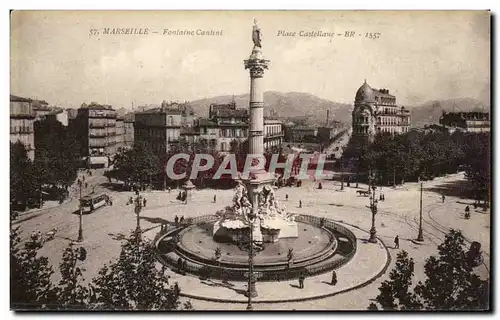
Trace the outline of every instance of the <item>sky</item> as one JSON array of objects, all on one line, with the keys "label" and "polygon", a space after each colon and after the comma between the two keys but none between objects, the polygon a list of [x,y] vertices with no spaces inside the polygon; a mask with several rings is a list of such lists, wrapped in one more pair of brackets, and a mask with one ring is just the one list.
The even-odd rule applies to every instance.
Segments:
[{"label": "sky", "polygon": [[[388,88],[401,105],[414,105],[432,100],[469,97],[477,99],[486,105],[490,105],[490,14],[484,11],[399,12],[327,11],[201,11],[195,12],[147,11],[17,11],[11,15],[11,94],[45,100],[50,104],[66,108],[77,108],[83,103],[93,102],[111,104],[115,109],[150,104],[158,104],[162,101],[188,101],[222,95],[243,94],[249,91],[249,71],[244,69],[243,61],[249,57],[253,46],[251,38],[254,17],[262,31],[262,54],[272,62],[264,76],[265,90],[284,92],[305,92],[337,102],[352,103],[356,92],[365,79],[373,88]],[[163,35],[164,30],[222,30],[222,35]],[[148,34],[103,34],[103,28],[123,28],[148,29]],[[300,37],[300,32],[323,31],[342,35],[331,37]],[[367,39],[366,33],[379,33],[378,39]],[[295,36],[278,36],[280,30],[288,33],[295,32]],[[345,37],[345,31],[355,31],[356,37]],[[91,29],[98,31],[100,35],[91,35]]]}]

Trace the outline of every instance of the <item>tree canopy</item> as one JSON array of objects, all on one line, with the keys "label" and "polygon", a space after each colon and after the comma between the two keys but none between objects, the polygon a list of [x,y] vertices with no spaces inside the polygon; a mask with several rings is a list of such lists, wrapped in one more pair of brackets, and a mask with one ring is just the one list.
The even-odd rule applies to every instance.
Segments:
[{"label": "tree canopy", "polygon": [[[412,278],[414,274],[414,261],[405,251],[400,252],[397,257],[396,265],[390,274],[389,280],[384,281],[379,288],[380,293],[374,300],[385,310],[489,310],[489,282],[480,279],[473,271],[472,263],[464,249],[466,241],[460,231],[452,230],[446,236],[444,242],[438,246],[438,256],[432,256],[427,259],[424,267],[426,278],[424,282],[419,281],[416,285],[412,287]],[[377,310],[378,306],[374,303],[370,303],[369,310]]]}]

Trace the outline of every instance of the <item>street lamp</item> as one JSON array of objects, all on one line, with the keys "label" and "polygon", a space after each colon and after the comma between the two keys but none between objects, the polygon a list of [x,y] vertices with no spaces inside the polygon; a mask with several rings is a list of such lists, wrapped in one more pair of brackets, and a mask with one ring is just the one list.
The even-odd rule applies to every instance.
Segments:
[{"label": "street lamp", "polygon": [[377,213],[377,204],[378,202],[375,193],[376,187],[373,182],[372,185],[372,195],[370,195],[370,207],[372,214],[372,225],[370,231],[370,235],[369,242],[373,243],[377,243],[376,229],[375,226],[375,216]]},{"label": "street lamp", "polygon": [[421,181],[420,190],[420,214],[419,231],[418,236],[416,240],[420,242],[423,242],[424,240],[423,236],[422,221],[422,198],[423,188],[423,184]]},{"label": "street lamp", "polygon": [[83,237],[83,229],[82,222],[83,208],[81,198],[82,200],[82,186],[83,182],[80,180],[78,180],[79,185],[80,189],[79,194],[80,194],[79,203],[79,226],[78,237],[77,242],[83,242],[84,238]]},{"label": "street lamp", "polygon": [[135,200],[135,206],[134,210],[136,215],[136,233],[139,234],[140,234],[141,230],[140,225],[140,213],[142,209],[142,199],[140,195],[138,195]]}]

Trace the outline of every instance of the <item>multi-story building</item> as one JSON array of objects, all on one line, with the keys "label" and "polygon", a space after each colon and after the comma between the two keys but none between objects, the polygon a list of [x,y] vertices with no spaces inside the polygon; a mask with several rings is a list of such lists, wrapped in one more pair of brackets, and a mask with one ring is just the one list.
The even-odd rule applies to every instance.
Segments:
[{"label": "multi-story building", "polygon": [[165,107],[155,108],[135,113],[134,130],[134,144],[144,144],[148,146],[156,153],[160,155],[169,152],[173,146],[180,142],[182,115],[182,111],[176,108],[174,109],[163,106]]},{"label": "multi-story building", "polygon": [[447,128],[451,131],[458,130],[469,132],[490,132],[490,120],[488,112],[481,112],[473,111],[471,112],[450,112],[448,113],[444,112],[439,121],[441,125]]},{"label": "multi-story building", "polygon": [[364,135],[373,138],[375,134],[387,133],[394,134],[407,133],[410,129],[410,112],[403,107],[399,107],[396,103],[396,97],[390,94],[388,89],[374,89],[369,86],[366,81],[363,84],[358,90],[355,97],[355,105],[352,114],[352,127],[353,135]]},{"label": "multi-story building", "polygon": [[268,118],[264,118],[264,148],[267,150],[273,148],[280,147],[282,144],[284,135],[282,122],[280,120]]},{"label": "multi-story building", "polygon": [[339,130],[338,126],[328,125],[330,126],[326,126],[318,127],[317,135],[320,142],[323,143],[328,143],[338,134]]},{"label": "multi-story building", "polygon": [[234,100],[230,104],[211,104],[209,108],[209,117],[212,122],[216,123],[219,129],[218,150],[222,152],[229,152],[231,149],[231,145],[234,141],[238,143],[242,143],[248,138],[249,114],[247,109],[237,109]]},{"label": "multi-story building", "polygon": [[33,112],[34,110],[35,116],[35,121],[40,121],[46,118],[52,111],[48,104],[49,103],[44,100],[32,100]]},{"label": "multi-story building", "polygon": [[118,142],[123,138],[117,136],[116,125],[116,112],[110,105],[100,105],[92,102],[90,105],[83,104],[78,113],[74,123],[77,138],[81,141],[81,154],[87,161],[89,166],[96,167],[108,167],[109,161],[113,158],[117,151]]},{"label": "multi-story building", "polygon": [[116,122],[116,147],[117,151],[124,149],[125,145],[124,139],[125,139],[124,117],[118,116],[117,115]]},{"label": "multi-story building", "polygon": [[195,127],[199,134],[199,140],[205,140],[210,148],[214,149],[218,149],[219,127],[216,123],[207,119],[200,118],[195,121]]},{"label": "multi-story building", "polygon": [[32,105],[32,100],[20,97],[14,95],[10,95],[10,142],[15,143],[19,141],[23,143],[27,150],[28,156],[31,160],[34,160],[35,153],[34,134],[34,128],[35,114]]},{"label": "multi-story building", "polygon": [[134,144],[134,124],[135,114],[133,113],[126,113],[124,117],[124,148],[132,148]]},{"label": "multi-story building", "polygon": [[317,136],[318,132],[318,129],[314,127],[308,126],[296,126],[291,129],[292,133],[292,141],[301,142],[305,142],[314,140]]}]

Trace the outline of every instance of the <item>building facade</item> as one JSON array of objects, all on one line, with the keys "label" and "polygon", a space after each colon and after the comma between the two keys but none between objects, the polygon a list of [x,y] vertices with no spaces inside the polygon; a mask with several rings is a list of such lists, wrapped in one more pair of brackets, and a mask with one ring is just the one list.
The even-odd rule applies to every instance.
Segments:
[{"label": "building facade", "polygon": [[124,142],[125,136],[124,117],[120,116],[117,116],[116,121],[116,147],[117,151],[123,150],[125,146],[125,140]]},{"label": "building facade", "polygon": [[316,138],[318,133],[318,129],[314,127],[306,126],[296,126],[291,129],[292,141],[299,142],[305,142],[309,141],[312,142]]},{"label": "building facade", "polygon": [[161,107],[135,113],[134,130],[134,144],[143,144],[150,147],[154,152],[160,155],[167,153],[176,145],[180,142],[182,118],[182,112],[177,109],[173,109],[165,107]]},{"label": "building facade", "polygon": [[40,121],[44,119],[50,114],[51,114],[52,110],[49,106],[48,102],[44,100],[32,100],[33,112],[34,110],[35,116],[35,121]]},{"label": "building facade", "polygon": [[222,152],[227,152],[231,151],[231,145],[233,142],[242,143],[248,138],[248,128],[249,114],[247,109],[240,109],[236,108],[236,104],[233,100],[230,104],[211,104],[209,108],[209,115],[210,121],[216,124],[219,130],[218,139],[218,150]]},{"label": "building facade", "polygon": [[450,131],[459,130],[467,132],[490,132],[490,117],[488,112],[474,112],[448,112],[450,113],[443,112],[443,114],[440,118],[439,123]]},{"label": "building facade", "polygon": [[19,141],[24,144],[28,154],[28,158],[34,160],[35,153],[34,134],[34,130],[35,114],[32,105],[32,100],[12,95],[10,95],[10,142],[15,143]]},{"label": "building facade", "polygon": [[118,151],[119,142],[122,138],[117,135],[117,119],[116,111],[110,106],[93,103],[88,106],[84,104],[78,109],[78,113],[74,123],[76,134],[81,143],[81,155],[86,158],[89,166],[94,167],[107,167],[110,161]]},{"label": "building facade", "polygon": [[135,114],[133,113],[126,113],[124,117],[124,148],[128,149],[133,147],[134,143],[134,124]]},{"label": "building facade", "polygon": [[264,118],[264,147],[267,151],[272,148],[278,148],[282,145],[284,136],[283,125],[281,121],[276,119]]},{"label": "building facade", "polygon": [[403,107],[399,107],[396,103],[396,97],[390,94],[388,89],[374,89],[369,86],[366,81],[358,90],[355,97],[355,105],[352,114],[352,134],[367,136],[372,139],[377,134],[383,134],[385,133],[396,134],[407,133],[410,129],[410,112]]}]

